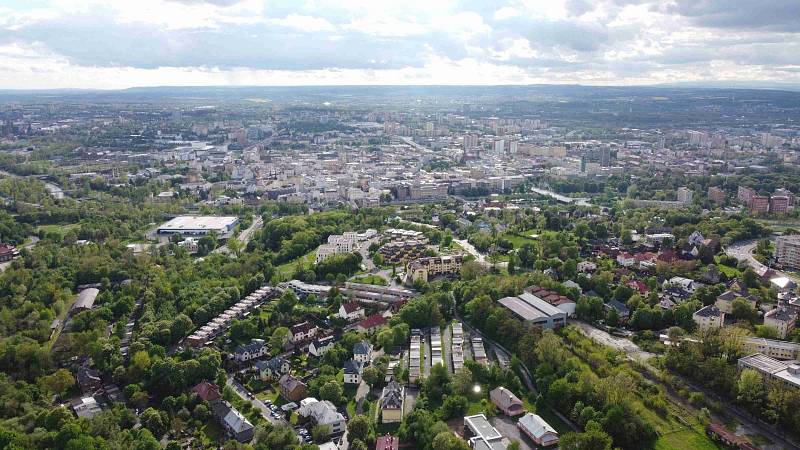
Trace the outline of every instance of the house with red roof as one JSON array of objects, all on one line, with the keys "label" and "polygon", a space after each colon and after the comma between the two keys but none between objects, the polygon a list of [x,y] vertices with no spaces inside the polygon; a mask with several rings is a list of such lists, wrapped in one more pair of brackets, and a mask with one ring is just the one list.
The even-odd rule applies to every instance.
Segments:
[{"label": "house with red roof", "polygon": [[360,322],[356,325],[355,329],[360,332],[367,333],[372,333],[376,331],[383,326],[387,325],[387,319],[380,314],[373,314]]},{"label": "house with red roof", "polygon": [[202,380],[201,382],[196,385],[192,388],[192,392],[195,392],[201,400],[211,403],[221,400],[221,395],[219,389],[217,385],[206,380]]}]

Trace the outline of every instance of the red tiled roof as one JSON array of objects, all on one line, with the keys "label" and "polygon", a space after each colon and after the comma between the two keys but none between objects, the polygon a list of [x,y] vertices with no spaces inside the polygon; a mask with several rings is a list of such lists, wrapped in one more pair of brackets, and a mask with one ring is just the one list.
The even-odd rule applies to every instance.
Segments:
[{"label": "red tiled roof", "polygon": [[197,393],[198,397],[205,401],[212,401],[220,399],[221,397],[218,386],[205,380],[203,380],[191,389],[193,392]]},{"label": "red tiled roof", "polygon": [[349,314],[356,311],[361,308],[361,305],[357,302],[356,303],[355,301],[344,304],[343,307],[346,313]]},{"label": "red tiled roof", "polygon": [[388,322],[382,315],[378,314],[373,314],[365,319],[358,323],[358,326],[365,329],[368,329],[384,325]]}]

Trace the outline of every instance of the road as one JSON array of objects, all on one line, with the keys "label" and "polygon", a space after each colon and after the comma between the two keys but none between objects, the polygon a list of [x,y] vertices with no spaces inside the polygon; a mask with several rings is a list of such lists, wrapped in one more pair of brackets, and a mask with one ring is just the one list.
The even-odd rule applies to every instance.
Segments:
[{"label": "road", "polygon": [[237,395],[244,400],[249,402],[260,411],[262,416],[273,425],[282,425],[291,428],[291,425],[284,419],[276,419],[271,415],[271,411],[267,405],[260,400],[254,397],[250,398],[248,394],[252,394],[231,376],[228,376],[226,384],[232,388]]},{"label": "road", "polygon": [[[486,255],[480,252],[471,244],[466,240],[456,239],[452,240],[459,245],[467,252],[475,257],[476,261],[480,263],[486,267],[491,267],[492,263],[486,260]],[[495,264],[496,267],[507,267],[508,263],[503,261]]]},{"label": "road", "polygon": [[[244,248],[250,240],[255,232],[257,230],[263,225],[263,221],[261,216],[256,216],[252,224],[246,229],[240,232],[237,238],[241,243]],[[213,250],[212,253],[220,253],[231,254],[226,244]]]},{"label": "road", "polygon": [[[31,241],[24,245],[23,248],[29,251],[37,244],[40,239],[36,236],[30,236],[27,238]],[[12,264],[14,259],[0,263],[0,273],[2,273],[6,268]]]},{"label": "road", "polygon": [[[736,258],[741,261],[746,261],[755,270],[760,270],[767,267],[753,257],[753,252],[757,244],[760,239],[735,242],[725,249],[725,253]],[[787,277],[796,281],[796,282],[800,282],[800,278],[794,275],[783,272],[773,268],[770,268],[779,276]]]}]

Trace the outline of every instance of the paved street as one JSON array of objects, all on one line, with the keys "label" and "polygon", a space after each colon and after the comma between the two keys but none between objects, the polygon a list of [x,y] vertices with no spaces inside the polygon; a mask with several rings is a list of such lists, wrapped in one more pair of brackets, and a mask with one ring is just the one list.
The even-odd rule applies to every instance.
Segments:
[{"label": "paved street", "polygon": [[261,415],[267,420],[274,425],[283,425],[291,428],[288,422],[283,419],[276,419],[271,415],[271,411],[267,405],[257,398],[251,398],[247,395],[251,393],[231,376],[228,376],[226,384],[232,388],[243,400],[248,401],[256,408],[261,411]]},{"label": "paved street", "polygon": [[[242,244],[242,248],[246,247],[247,244],[253,236],[256,230],[257,230],[263,225],[263,221],[260,215],[257,215],[253,221],[250,227],[240,232],[237,238]],[[229,254],[229,250],[226,244],[213,250],[212,253],[222,253]]]},{"label": "paved street", "polygon": [[[759,239],[742,241],[730,245],[729,247],[725,248],[725,253],[736,258],[741,261],[747,261],[748,263],[753,269],[758,270],[765,268],[766,266],[754,258],[753,253]],[[776,269],[771,269],[779,276],[784,276],[800,282],[800,278],[793,274],[789,274]]]},{"label": "paved street", "polygon": [[[486,267],[492,267],[493,264],[486,259],[486,255],[480,252],[471,244],[466,240],[457,239],[453,239],[453,241],[461,246],[465,251],[474,256],[477,261]],[[500,268],[507,267],[508,263],[507,262],[501,261],[494,264],[495,267]]]}]

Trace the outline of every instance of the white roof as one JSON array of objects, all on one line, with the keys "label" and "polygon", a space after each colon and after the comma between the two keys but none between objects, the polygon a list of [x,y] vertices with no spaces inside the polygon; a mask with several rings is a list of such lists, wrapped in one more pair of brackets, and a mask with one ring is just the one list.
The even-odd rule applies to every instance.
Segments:
[{"label": "white roof", "polygon": [[529,412],[524,415],[519,421],[518,424],[526,429],[533,436],[537,438],[542,438],[545,434],[550,433],[558,434],[544,419],[537,415]]}]

